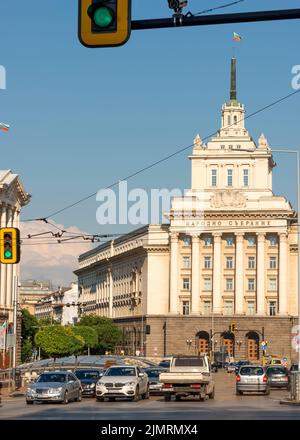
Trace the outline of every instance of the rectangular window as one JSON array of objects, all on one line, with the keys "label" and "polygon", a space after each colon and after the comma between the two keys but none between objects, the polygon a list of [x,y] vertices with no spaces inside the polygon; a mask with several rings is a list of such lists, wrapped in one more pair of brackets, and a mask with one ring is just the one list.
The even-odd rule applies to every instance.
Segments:
[{"label": "rectangular window", "polygon": [[204,315],[208,315],[211,314],[211,301],[204,301],[203,306],[203,313]]},{"label": "rectangular window", "polygon": [[183,290],[190,290],[190,279],[188,278],[183,278]]},{"label": "rectangular window", "polygon": [[211,185],[212,187],[216,187],[217,185],[217,171],[216,169],[212,169],[211,172]]},{"label": "rectangular window", "polygon": [[227,172],[227,186],[229,187],[233,186],[233,171],[232,169],[228,169]]},{"label": "rectangular window", "polygon": [[213,290],[212,289],[212,282],[211,278],[204,278],[204,290],[209,291]]},{"label": "rectangular window", "polygon": [[272,291],[277,291],[277,279],[275,278],[270,278],[269,281],[269,290]]},{"label": "rectangular window", "polygon": [[211,257],[209,256],[205,256],[204,259],[204,268],[207,269],[211,269]]},{"label": "rectangular window", "polygon": [[269,245],[272,246],[276,246],[277,244],[277,236],[275,235],[271,236],[269,238]]},{"label": "rectangular window", "polygon": [[247,306],[247,314],[250,315],[255,315],[255,302],[253,301],[248,301]]},{"label": "rectangular window", "polygon": [[277,305],[276,301],[270,301],[269,304],[269,315],[271,316],[275,316],[276,314],[277,309]]},{"label": "rectangular window", "polygon": [[182,311],[183,315],[189,315],[190,311],[190,302],[188,301],[183,301],[182,304]]},{"label": "rectangular window", "polygon": [[233,257],[226,257],[226,269],[233,269]]},{"label": "rectangular window", "polygon": [[256,242],[256,240],[255,236],[249,236],[247,237],[248,245],[249,246],[255,246]]},{"label": "rectangular window", "polygon": [[269,268],[272,269],[277,269],[277,257],[275,256],[271,256],[269,260]]},{"label": "rectangular window", "polygon": [[248,269],[255,269],[255,257],[253,256],[249,256],[248,259]]},{"label": "rectangular window", "polygon": [[233,246],[234,244],[234,240],[233,236],[228,236],[224,239],[226,240],[226,245],[229,246]]},{"label": "rectangular window", "polygon": [[233,306],[233,301],[225,301],[224,304],[224,315],[232,315],[234,313]]},{"label": "rectangular window", "polygon": [[233,279],[231,278],[226,278],[226,291],[232,291],[233,289]]},{"label": "rectangular window", "polygon": [[190,257],[188,256],[183,256],[183,268],[188,269],[190,268]]},{"label": "rectangular window", "polygon": [[249,171],[248,169],[244,169],[243,172],[243,186],[249,186]]},{"label": "rectangular window", "polygon": [[189,236],[184,236],[183,241],[184,246],[190,246],[191,242],[191,237]]},{"label": "rectangular window", "polygon": [[211,246],[212,244],[212,237],[210,236],[205,236],[203,240],[204,240],[204,245],[207,246]]},{"label": "rectangular window", "polygon": [[248,291],[255,291],[255,279],[253,278],[249,278],[248,281]]}]

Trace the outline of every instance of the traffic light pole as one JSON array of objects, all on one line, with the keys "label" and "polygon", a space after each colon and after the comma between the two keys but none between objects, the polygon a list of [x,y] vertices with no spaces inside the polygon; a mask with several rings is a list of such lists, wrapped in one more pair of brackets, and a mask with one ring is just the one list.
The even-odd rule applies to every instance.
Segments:
[{"label": "traffic light pole", "polygon": [[164,28],[184,27],[189,26],[214,25],[234,23],[259,22],[266,21],[274,21],[283,20],[300,19],[300,9],[289,9],[285,10],[258,11],[243,13],[225,14],[213,15],[195,16],[188,14],[189,15],[174,14],[174,16],[170,18],[135,20],[131,22],[131,30],[155,29]]}]

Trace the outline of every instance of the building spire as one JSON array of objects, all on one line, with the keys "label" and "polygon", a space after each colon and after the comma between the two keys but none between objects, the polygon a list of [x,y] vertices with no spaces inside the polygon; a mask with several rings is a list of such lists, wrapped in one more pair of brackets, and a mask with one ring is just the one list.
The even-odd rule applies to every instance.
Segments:
[{"label": "building spire", "polygon": [[230,94],[230,99],[231,101],[235,100],[236,102],[237,98],[237,94],[236,81],[236,58],[233,57],[231,60],[231,75]]}]

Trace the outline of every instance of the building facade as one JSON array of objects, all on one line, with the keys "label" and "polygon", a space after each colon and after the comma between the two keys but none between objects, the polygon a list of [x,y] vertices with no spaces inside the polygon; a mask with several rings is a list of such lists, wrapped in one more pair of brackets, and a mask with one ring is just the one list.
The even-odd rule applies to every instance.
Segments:
[{"label": "building facade", "polygon": [[[9,170],[2,170],[0,173],[0,210],[1,228],[10,227],[19,227],[20,223],[20,214],[22,207],[28,204],[30,200],[30,195],[26,192],[18,175],[14,174]],[[8,323],[8,331],[13,332],[13,315],[14,291],[17,292],[18,286],[14,287],[15,280],[19,280],[20,265],[16,264],[8,265],[0,264],[0,326],[7,321]],[[20,342],[21,322],[20,311],[18,311],[17,340],[17,360],[19,360],[20,354]],[[9,357],[7,347],[5,351],[1,346],[0,353],[0,366],[7,366]]]},{"label": "building facade", "polygon": [[[237,99],[236,84],[236,60],[232,58],[230,99],[221,107],[221,128],[206,145],[197,134],[193,150],[189,158],[191,162],[191,189],[182,197],[174,197],[168,214],[169,225],[149,225],[101,246],[80,256],[77,271],[81,301],[85,304],[84,313],[95,313],[113,318],[123,329],[124,339],[122,348],[131,355],[138,349],[150,356],[163,356],[175,353],[196,353],[212,351],[233,355],[237,358],[260,359],[262,355],[261,343],[267,341],[267,354],[292,359],[294,355],[291,345],[292,328],[297,322],[297,261],[298,255],[297,232],[297,215],[284,197],[274,195],[272,189],[272,170],[276,166],[266,137],[262,134],[256,144],[245,127],[245,108]],[[230,323],[235,323],[235,333],[229,332]]]},{"label": "building facade", "polygon": [[35,311],[35,305],[38,301],[40,299],[50,294],[54,291],[50,281],[46,280],[45,281],[39,280],[26,280],[21,282],[19,289],[19,300],[21,309],[27,309],[30,313],[34,315]]}]

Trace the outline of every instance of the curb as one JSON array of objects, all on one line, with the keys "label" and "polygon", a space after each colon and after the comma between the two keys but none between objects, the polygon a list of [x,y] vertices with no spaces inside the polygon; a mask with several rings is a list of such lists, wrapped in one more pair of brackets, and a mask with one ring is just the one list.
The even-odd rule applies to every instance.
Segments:
[{"label": "curb", "polygon": [[284,400],[280,400],[280,404],[295,406],[300,406],[300,401]]}]

